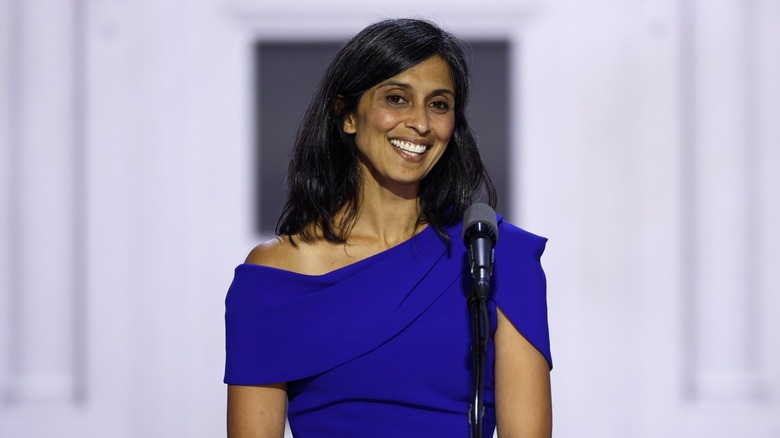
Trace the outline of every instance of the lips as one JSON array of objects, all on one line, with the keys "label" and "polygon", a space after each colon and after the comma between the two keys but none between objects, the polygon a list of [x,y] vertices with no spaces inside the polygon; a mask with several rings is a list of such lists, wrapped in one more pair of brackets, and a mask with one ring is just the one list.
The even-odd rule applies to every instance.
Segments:
[{"label": "lips", "polygon": [[420,144],[408,141],[396,139],[391,139],[390,142],[394,147],[402,151],[406,154],[410,156],[415,157],[421,155],[427,151],[428,145]]}]

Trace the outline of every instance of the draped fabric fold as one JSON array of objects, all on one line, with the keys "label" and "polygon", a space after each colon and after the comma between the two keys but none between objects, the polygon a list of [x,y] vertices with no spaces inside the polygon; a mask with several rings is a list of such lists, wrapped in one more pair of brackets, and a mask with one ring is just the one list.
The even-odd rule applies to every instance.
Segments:
[{"label": "draped fabric fold", "polygon": [[238,266],[226,300],[228,363],[226,381],[238,384],[264,384],[298,379],[325,371],[376,347],[406,327],[436,299],[460,274],[447,271],[447,265],[437,263],[446,255],[446,251],[434,233],[426,229],[413,239],[372,257],[321,276],[311,276],[255,265],[245,264]]},{"label": "draped fabric fold", "polygon": [[[467,293],[470,282],[460,224],[447,230],[451,240],[450,252],[430,227],[400,245],[343,268],[315,277],[267,267],[245,264],[237,266],[226,300],[226,384],[249,385],[288,382],[289,418],[293,431],[305,436],[380,436],[363,428],[392,423],[387,436],[421,436],[420,431],[429,430],[435,436],[458,436],[461,430],[468,434],[467,414],[470,391],[470,371]],[[551,365],[547,319],[545,279],[539,260],[547,240],[499,220],[499,238],[496,249],[493,295],[489,308],[494,333],[497,305],[521,333],[533,344]],[[495,426],[493,378],[494,351],[489,343],[486,389],[486,434]],[[407,418],[404,424],[395,424],[392,416]]]}]

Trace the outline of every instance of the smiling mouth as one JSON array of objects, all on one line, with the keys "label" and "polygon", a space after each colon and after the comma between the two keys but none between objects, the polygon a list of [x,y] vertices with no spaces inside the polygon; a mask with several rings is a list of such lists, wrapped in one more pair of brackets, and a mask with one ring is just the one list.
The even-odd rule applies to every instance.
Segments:
[{"label": "smiling mouth", "polygon": [[428,147],[429,146],[425,145],[416,144],[411,142],[395,139],[390,140],[390,142],[393,146],[407,154],[414,157],[424,154]]}]

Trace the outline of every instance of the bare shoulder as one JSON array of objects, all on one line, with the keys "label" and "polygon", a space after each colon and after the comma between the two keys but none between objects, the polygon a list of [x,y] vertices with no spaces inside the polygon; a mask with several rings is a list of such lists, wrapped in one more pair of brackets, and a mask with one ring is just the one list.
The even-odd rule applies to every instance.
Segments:
[{"label": "bare shoulder", "polygon": [[288,238],[278,236],[254,247],[250,252],[246,258],[245,263],[272,267],[283,268],[284,260],[289,257],[288,253],[294,248]]},{"label": "bare shoulder", "polygon": [[328,271],[327,262],[329,258],[326,249],[329,245],[321,241],[305,242],[300,238],[284,236],[279,236],[258,245],[247,256],[245,263],[266,266],[302,274],[313,275],[321,274]]},{"label": "bare shoulder", "polygon": [[376,251],[365,253],[360,246],[330,243],[321,236],[317,236],[310,241],[306,241],[295,235],[291,237],[287,236],[280,236],[263,243],[254,248],[246,259],[246,263],[261,265],[306,275],[322,275],[358,261],[377,252]]}]

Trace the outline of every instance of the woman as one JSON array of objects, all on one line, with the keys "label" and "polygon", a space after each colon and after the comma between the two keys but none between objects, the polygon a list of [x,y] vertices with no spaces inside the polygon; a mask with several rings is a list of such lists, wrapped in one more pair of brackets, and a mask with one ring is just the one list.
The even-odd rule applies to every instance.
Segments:
[{"label": "woman", "polygon": [[[369,26],[348,42],[334,59],[308,109],[297,138],[289,171],[289,196],[277,229],[279,237],[256,247],[237,270],[226,300],[228,411],[228,430],[230,437],[282,437],[287,415],[294,435],[305,437],[421,436],[464,437],[469,435],[468,414],[471,391],[468,312],[465,299],[471,277],[464,275],[465,248],[459,241],[462,214],[482,188],[494,206],[495,192],[482,164],[464,112],[470,86],[464,53],[457,39],[425,20],[386,20]],[[501,437],[543,437],[551,434],[550,367],[544,276],[539,261],[546,240],[500,221],[490,313],[492,323],[486,374],[484,436],[491,437],[496,424]]]}]

